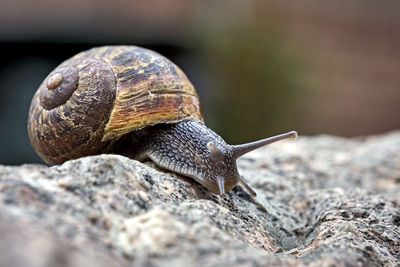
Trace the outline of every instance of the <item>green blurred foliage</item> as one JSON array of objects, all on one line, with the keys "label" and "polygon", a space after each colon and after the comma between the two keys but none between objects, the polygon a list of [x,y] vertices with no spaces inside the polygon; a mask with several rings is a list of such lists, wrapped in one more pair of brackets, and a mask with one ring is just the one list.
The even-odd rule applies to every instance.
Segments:
[{"label": "green blurred foliage", "polygon": [[285,32],[277,25],[264,21],[245,25],[241,24],[229,29],[217,30],[213,29],[202,32],[201,41],[206,65],[210,67],[209,74],[214,75],[216,88],[210,94],[215,98],[211,103],[217,103],[214,107],[203,107],[206,120],[208,124],[222,134],[227,141],[234,143],[249,141],[288,130],[294,129],[297,125],[291,125],[297,115],[297,101],[306,94],[302,77],[303,66],[298,56],[285,48],[285,39],[282,33]]}]

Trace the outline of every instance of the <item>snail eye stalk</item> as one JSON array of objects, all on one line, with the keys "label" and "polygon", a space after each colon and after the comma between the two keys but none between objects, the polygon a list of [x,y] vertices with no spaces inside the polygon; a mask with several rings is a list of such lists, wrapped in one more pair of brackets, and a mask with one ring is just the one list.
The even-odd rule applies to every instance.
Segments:
[{"label": "snail eye stalk", "polygon": [[290,138],[294,138],[294,139],[298,137],[298,135],[296,131],[291,131],[286,133],[267,138],[260,140],[248,143],[239,145],[234,145],[232,146],[233,154],[233,158],[236,159],[243,155],[256,149],[264,146],[281,140]]}]

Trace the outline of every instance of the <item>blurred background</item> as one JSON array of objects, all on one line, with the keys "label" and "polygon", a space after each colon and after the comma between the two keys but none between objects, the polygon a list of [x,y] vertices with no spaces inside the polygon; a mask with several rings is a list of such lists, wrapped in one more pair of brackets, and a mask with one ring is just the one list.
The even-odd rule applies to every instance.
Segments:
[{"label": "blurred background", "polygon": [[129,44],[142,46],[155,50],[171,59],[181,67],[198,90],[207,125],[221,135],[230,143],[241,143],[294,129],[304,136],[324,133],[345,136],[356,136],[382,133],[400,128],[400,1],[394,0],[373,1],[369,0],[322,0],[291,1],[287,0],[138,0],[65,0],[61,1],[45,0],[0,0],[0,164],[15,164],[41,162],[31,147],[27,135],[26,124],[30,102],[36,89],[49,72],[64,60],[83,50],[96,46],[112,44]]}]

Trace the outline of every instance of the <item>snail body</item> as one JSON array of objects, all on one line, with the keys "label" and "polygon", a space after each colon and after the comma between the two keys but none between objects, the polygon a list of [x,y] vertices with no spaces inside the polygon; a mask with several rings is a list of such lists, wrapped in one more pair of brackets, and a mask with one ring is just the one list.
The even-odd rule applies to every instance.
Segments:
[{"label": "snail body", "polygon": [[249,151],[281,139],[298,136],[296,131],[242,145],[229,145],[217,134],[205,126],[197,92],[182,70],[169,60],[153,51],[135,46],[105,46],[82,52],[64,62],[48,75],[34,95],[29,112],[28,133],[32,144],[39,156],[48,164],[60,164],[68,160],[90,155],[105,153],[117,153],[139,160],[150,159],[160,167],[194,179],[213,193],[223,195],[239,183],[254,197],[256,193],[241,179],[236,166],[236,159]]}]

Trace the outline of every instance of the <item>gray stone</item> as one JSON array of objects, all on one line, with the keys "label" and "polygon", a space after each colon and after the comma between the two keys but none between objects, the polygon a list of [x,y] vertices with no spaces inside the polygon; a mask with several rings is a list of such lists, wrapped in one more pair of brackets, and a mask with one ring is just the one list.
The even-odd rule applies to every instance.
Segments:
[{"label": "gray stone", "polygon": [[53,266],[262,266],[270,265],[309,266],[399,266],[400,254],[400,131],[384,135],[353,139],[347,139],[329,136],[301,137],[297,140],[280,142],[253,152],[238,160],[239,172],[257,192],[259,197],[253,199],[239,187],[234,188],[225,200],[212,194],[191,179],[157,169],[151,162],[142,163],[117,155],[102,155],[83,158],[52,167],[42,165],[0,166],[0,266],[25,266],[30,267]]}]

